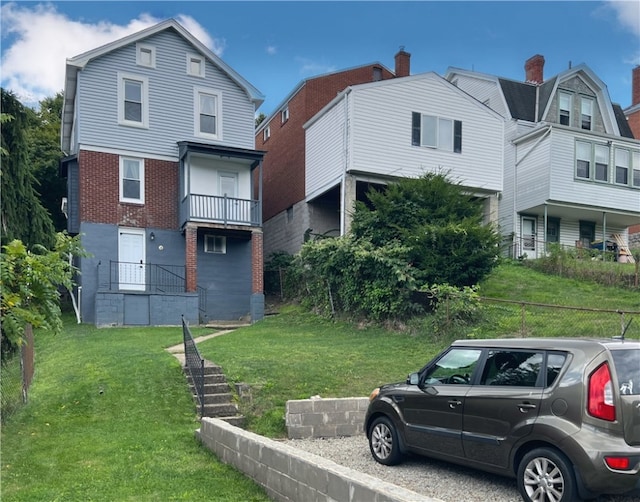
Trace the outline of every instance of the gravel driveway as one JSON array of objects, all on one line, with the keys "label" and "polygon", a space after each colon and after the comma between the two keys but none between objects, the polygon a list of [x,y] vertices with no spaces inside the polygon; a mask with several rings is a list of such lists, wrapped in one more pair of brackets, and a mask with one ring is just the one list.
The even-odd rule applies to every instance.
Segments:
[{"label": "gravel driveway", "polygon": [[[392,467],[384,466],[374,461],[370,453],[367,440],[364,435],[340,438],[291,440],[285,441],[289,445],[333,461],[336,463],[419,493],[440,499],[446,502],[458,502],[463,500],[467,502],[522,502],[517,490],[515,479],[506,478],[440,461],[414,456],[407,457],[403,463]],[[593,502],[639,502],[639,498],[629,497],[611,497],[599,497]]]}]

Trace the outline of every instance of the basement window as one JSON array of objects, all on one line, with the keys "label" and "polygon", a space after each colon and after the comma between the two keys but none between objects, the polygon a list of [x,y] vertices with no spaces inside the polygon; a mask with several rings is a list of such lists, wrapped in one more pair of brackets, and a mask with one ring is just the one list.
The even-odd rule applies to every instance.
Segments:
[{"label": "basement window", "polygon": [[217,235],[207,234],[204,237],[204,253],[226,254],[226,237]]}]

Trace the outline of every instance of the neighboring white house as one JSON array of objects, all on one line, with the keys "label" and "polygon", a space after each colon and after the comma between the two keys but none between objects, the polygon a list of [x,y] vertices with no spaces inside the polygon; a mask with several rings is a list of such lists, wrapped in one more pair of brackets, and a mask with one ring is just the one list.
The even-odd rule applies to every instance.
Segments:
[{"label": "neighboring white house", "polygon": [[544,58],[536,54],[525,63],[526,81],[520,82],[462,69],[449,69],[445,78],[453,84],[504,117],[504,183],[500,202],[498,223],[504,236],[512,242],[512,256],[538,257],[550,242],[579,247],[602,247],[604,243],[621,254],[620,261],[627,259],[628,227],[640,223],[640,141],[635,139],[619,105],[611,103],[605,84],[584,64],[573,67],[545,81],[543,77]]},{"label": "neighboring white house", "polygon": [[314,234],[333,233],[343,235],[349,230],[355,200],[363,200],[369,185],[384,185],[399,178],[418,177],[426,173],[445,173],[472,193],[485,200],[486,221],[497,221],[497,204],[503,189],[504,121],[500,114],[473,98],[433,72],[348,87],[305,124],[306,145],[305,156],[306,169],[305,192],[309,227]]}]

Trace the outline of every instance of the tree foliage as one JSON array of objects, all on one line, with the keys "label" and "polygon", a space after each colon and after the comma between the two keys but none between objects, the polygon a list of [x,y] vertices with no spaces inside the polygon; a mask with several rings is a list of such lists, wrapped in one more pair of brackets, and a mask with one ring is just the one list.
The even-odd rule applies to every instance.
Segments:
[{"label": "tree foliage", "polygon": [[356,239],[365,239],[377,246],[382,246],[390,242],[398,242],[409,249],[408,259],[417,270],[416,280],[424,284],[448,284],[459,287],[475,285],[491,271],[498,261],[500,236],[494,227],[483,224],[483,201],[465,192],[461,185],[451,182],[445,174],[428,173],[417,179],[402,179],[380,191],[370,190],[368,194],[368,204],[358,200],[352,224],[352,232]]},{"label": "tree foliage", "polygon": [[0,268],[0,280],[1,292],[0,317],[2,326],[2,355],[9,353],[22,344],[25,325],[29,323],[34,326],[50,330],[56,333],[62,328],[61,313],[59,301],[60,296],[59,287],[71,290],[73,274],[77,270],[71,265],[70,257],[84,255],[79,243],[79,237],[70,237],[64,233],[57,233],[55,237],[54,250],[48,250],[42,246],[36,245],[31,252],[20,240],[15,240],[2,247],[2,260]]},{"label": "tree foliage", "polygon": [[[450,182],[447,176],[440,174],[427,174],[417,179],[403,179],[381,191],[369,191],[367,202],[357,201],[350,235],[333,239],[313,240],[305,243],[296,259],[293,273],[297,275],[300,296],[308,305],[325,314],[345,313],[378,321],[405,319],[417,313],[438,308],[437,303],[444,297],[449,297],[454,290],[467,291],[489,273],[498,262],[500,237],[492,226],[483,224],[483,202],[465,192],[461,186]],[[465,316],[469,311],[466,300],[461,303]]]},{"label": "tree foliage", "polygon": [[1,136],[2,160],[1,185],[2,196],[0,206],[1,210],[0,219],[2,227],[2,245],[17,239],[21,240],[29,249],[38,244],[50,249],[54,244],[54,230],[50,216],[41,203],[35,188],[37,184],[29,156],[28,130],[29,126],[29,110],[25,109],[12,93],[1,89],[1,108],[4,113],[11,116],[12,120],[3,123]]},{"label": "tree foliage", "polygon": [[61,210],[61,202],[66,193],[66,180],[59,175],[59,163],[63,156],[60,146],[60,135],[63,95],[61,91],[53,97],[48,97],[40,101],[39,111],[29,113],[30,117],[27,135],[29,158],[40,195],[40,200],[43,206],[49,213],[56,231],[62,231],[66,229],[66,218]]}]

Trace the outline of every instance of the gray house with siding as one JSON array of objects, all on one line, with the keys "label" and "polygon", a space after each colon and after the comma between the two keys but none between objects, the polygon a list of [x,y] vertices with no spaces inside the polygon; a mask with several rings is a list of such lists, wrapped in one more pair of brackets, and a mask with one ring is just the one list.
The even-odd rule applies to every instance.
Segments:
[{"label": "gray house with siding", "polygon": [[255,322],[264,316],[262,277],[261,169],[264,152],[255,150],[254,131],[255,112],[264,99],[261,93],[174,20],[167,21],[67,60],[61,135],[61,146],[66,155],[61,164],[61,174],[67,178],[68,232],[81,235],[81,243],[90,256],[79,260],[78,293],[83,321],[101,326],[122,325],[179,325],[181,315],[193,323],[244,318]]}]

